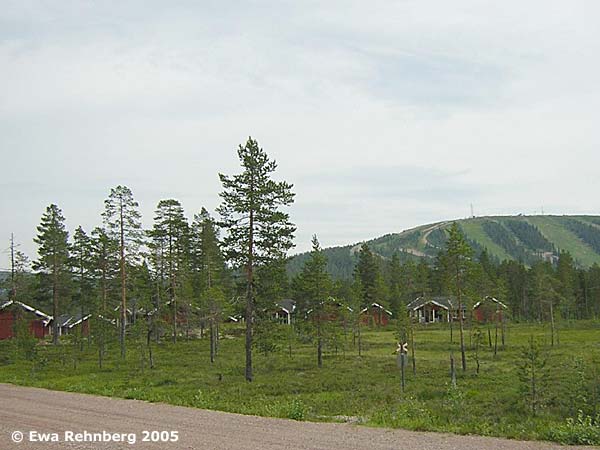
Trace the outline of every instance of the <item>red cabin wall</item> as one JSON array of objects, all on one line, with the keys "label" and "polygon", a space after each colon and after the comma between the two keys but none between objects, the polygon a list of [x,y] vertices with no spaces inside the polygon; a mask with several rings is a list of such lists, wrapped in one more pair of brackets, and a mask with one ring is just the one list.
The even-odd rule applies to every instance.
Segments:
[{"label": "red cabin wall", "polygon": [[35,337],[39,339],[43,339],[46,336],[47,332],[47,327],[45,327],[43,321],[39,320],[32,320],[29,325],[30,333]]},{"label": "red cabin wall", "polygon": [[493,321],[497,320],[501,322],[503,321],[503,312],[500,308],[496,311],[490,311],[486,312],[483,308],[478,307],[473,310],[473,316],[476,321],[480,322]]},{"label": "red cabin wall", "polygon": [[479,322],[483,322],[485,318],[484,319],[484,314],[482,309],[478,307],[474,309],[473,313],[475,320]]},{"label": "red cabin wall", "polygon": [[374,308],[367,311],[363,314],[361,319],[361,323],[365,325],[385,326],[388,324],[389,320],[388,314],[384,311],[380,311],[378,308]]},{"label": "red cabin wall", "polygon": [[11,311],[4,311],[0,313],[0,339],[8,339],[13,337],[13,333],[14,315]]},{"label": "red cabin wall", "polygon": [[[11,311],[0,312],[0,340],[7,339],[14,337],[15,314]],[[43,320],[37,319],[33,319],[29,321],[29,329],[31,334],[38,339],[44,338],[48,333],[48,327],[44,326]]]}]

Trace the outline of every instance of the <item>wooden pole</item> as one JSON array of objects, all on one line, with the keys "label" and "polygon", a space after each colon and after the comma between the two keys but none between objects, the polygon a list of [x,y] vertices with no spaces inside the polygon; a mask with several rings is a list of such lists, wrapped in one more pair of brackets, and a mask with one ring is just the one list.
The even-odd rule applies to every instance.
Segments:
[{"label": "wooden pole", "polygon": [[452,351],[450,354],[450,361],[451,377],[451,381],[452,387],[456,387],[456,374],[454,358]]}]

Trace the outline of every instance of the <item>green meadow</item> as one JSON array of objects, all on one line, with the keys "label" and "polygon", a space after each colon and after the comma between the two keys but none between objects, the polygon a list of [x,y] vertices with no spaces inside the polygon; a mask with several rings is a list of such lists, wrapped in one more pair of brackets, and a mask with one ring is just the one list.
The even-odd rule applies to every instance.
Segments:
[{"label": "green meadow", "polygon": [[[466,330],[467,372],[461,370],[457,329],[452,343],[447,325],[418,326],[415,330],[415,348],[416,376],[412,371],[412,360],[407,361],[405,391],[401,388],[394,329],[364,329],[362,356],[358,355],[352,336],[340,334],[326,349],[323,368],[317,369],[315,345],[307,339],[279,340],[283,343],[266,354],[255,351],[255,380],[249,383],[244,380],[244,347],[241,327],[227,326],[223,329],[216,361],[210,364],[208,338],[181,339],[176,343],[164,341],[154,345],[155,368],[149,369],[143,343],[128,342],[127,360],[119,358],[118,343],[113,342],[102,369],[98,369],[97,346],[85,341],[82,346],[65,340],[57,347],[44,343],[36,345],[30,357],[24,358],[16,340],[0,342],[0,382],[59,390],[158,402],[246,414],[316,421],[345,421],[364,425],[498,436],[523,439],[543,439],[569,443],[600,444],[600,428],[596,425],[600,411],[600,322],[561,323],[559,333],[560,345],[550,346],[550,331],[548,325],[508,324],[503,348],[500,338],[494,355],[495,330],[483,327],[478,354],[480,369],[476,374],[474,337]],[[524,393],[527,384],[519,374],[524,360],[523,352],[532,337],[539,344],[541,360],[546,362],[540,370],[536,388],[539,395],[539,407],[534,415]],[[456,388],[450,381],[450,353],[456,359]]]}]

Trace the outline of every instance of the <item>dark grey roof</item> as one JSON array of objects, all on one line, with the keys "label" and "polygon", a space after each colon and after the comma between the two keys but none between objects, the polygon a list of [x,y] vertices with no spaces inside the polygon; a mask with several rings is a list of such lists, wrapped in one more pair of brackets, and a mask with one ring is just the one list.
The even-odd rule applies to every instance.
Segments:
[{"label": "dark grey roof", "polygon": [[68,314],[62,314],[64,315],[59,315],[57,319],[57,325],[58,327],[62,327],[66,326],[72,321],[73,317],[72,315]]},{"label": "dark grey roof", "polygon": [[[454,297],[440,296],[429,297],[427,296],[421,296],[410,302],[407,306],[408,309],[413,311],[419,309],[427,304],[434,304],[444,309],[449,310],[457,310],[457,302]],[[463,307],[464,310],[464,304]]]},{"label": "dark grey roof", "polygon": [[275,305],[283,309],[290,314],[294,312],[296,308],[296,303],[294,300],[290,299],[283,299],[275,303],[277,304]]},{"label": "dark grey roof", "polygon": [[64,314],[59,316],[57,320],[58,327],[66,327],[71,328],[88,319],[91,317],[91,314],[87,313],[82,314],[81,312],[74,314]]}]

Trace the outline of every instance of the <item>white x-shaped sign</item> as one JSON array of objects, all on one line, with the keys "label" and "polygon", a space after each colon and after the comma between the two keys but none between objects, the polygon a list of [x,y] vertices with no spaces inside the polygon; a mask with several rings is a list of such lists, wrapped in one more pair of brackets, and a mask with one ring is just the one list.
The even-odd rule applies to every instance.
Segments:
[{"label": "white x-shaped sign", "polygon": [[399,353],[407,353],[408,351],[408,343],[398,343],[396,352]]}]

